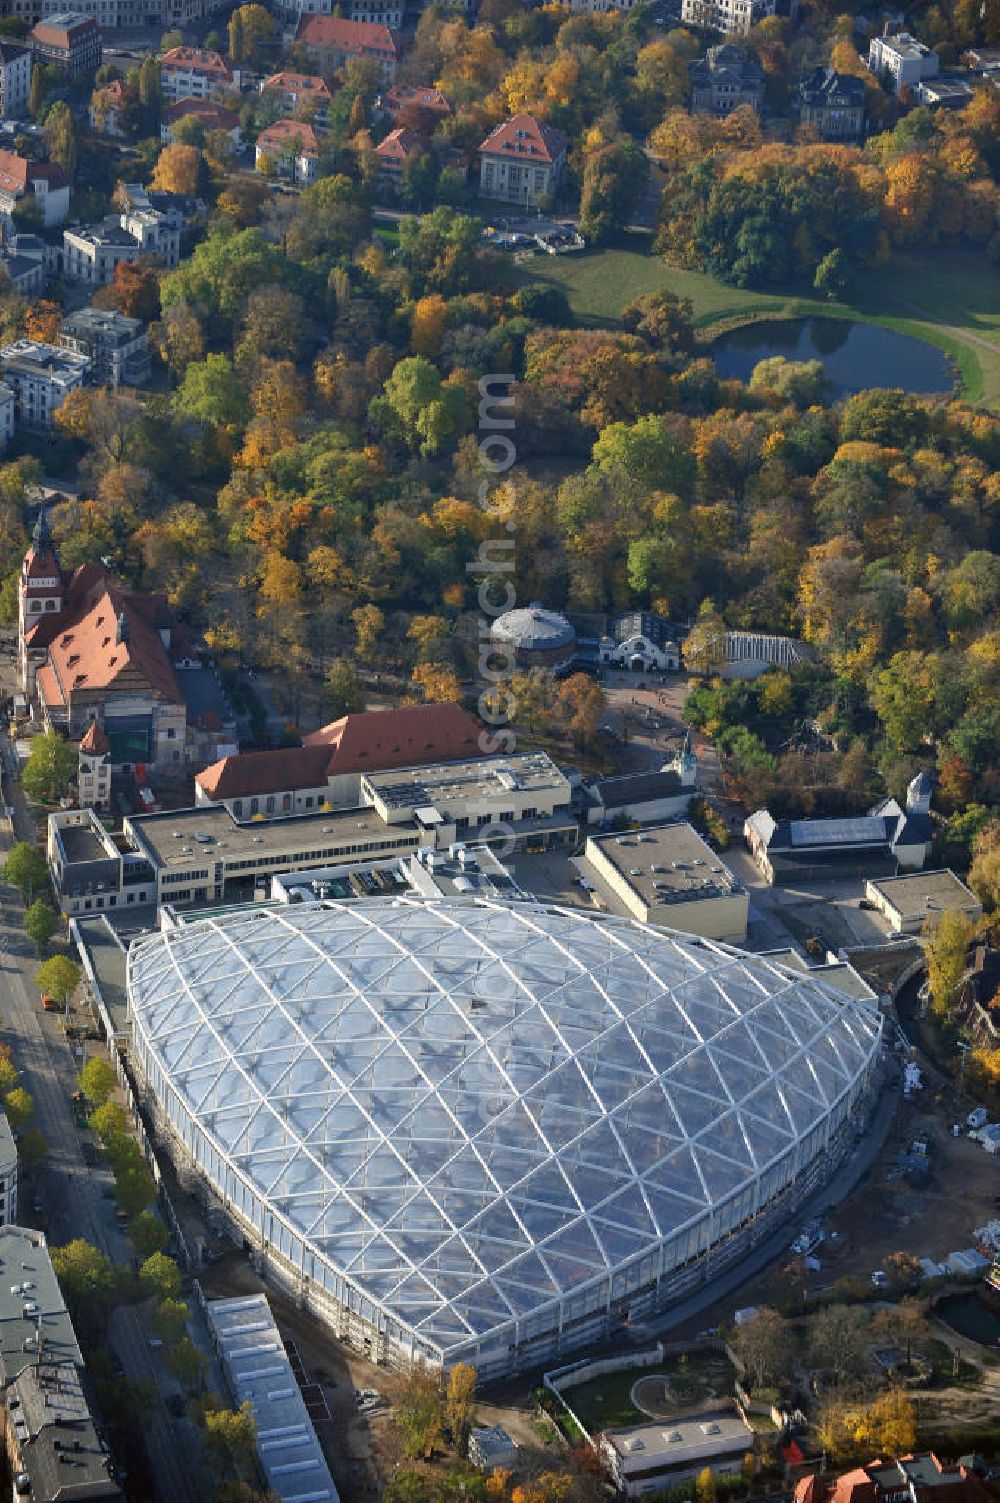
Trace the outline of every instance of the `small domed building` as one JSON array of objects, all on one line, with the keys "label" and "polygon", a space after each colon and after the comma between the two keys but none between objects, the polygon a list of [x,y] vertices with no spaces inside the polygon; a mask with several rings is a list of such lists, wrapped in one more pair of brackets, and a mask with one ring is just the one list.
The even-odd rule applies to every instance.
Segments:
[{"label": "small domed building", "polygon": [[543,667],[555,672],[566,671],[575,659],[577,644],[575,629],[565,616],[542,606],[540,602],[531,602],[528,606],[513,609],[496,618],[491,631],[491,638],[496,648],[512,652],[517,666],[522,668]]}]

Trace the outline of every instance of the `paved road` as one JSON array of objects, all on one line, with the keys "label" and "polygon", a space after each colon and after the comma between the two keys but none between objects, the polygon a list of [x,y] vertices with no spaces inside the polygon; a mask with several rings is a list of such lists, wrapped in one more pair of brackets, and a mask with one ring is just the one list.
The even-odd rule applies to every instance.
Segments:
[{"label": "paved road", "polygon": [[[87,1166],[73,1117],[71,1099],[79,1064],[61,1030],[59,1016],[40,1013],[34,975],[37,962],[23,933],[21,897],[10,886],[0,885],[0,1019],[5,1040],[10,1042],[23,1084],[36,1101],[36,1121],[48,1141],[49,1152],[38,1180],[38,1189],[20,1205],[19,1218],[29,1224],[40,1224],[54,1246],[81,1236],[119,1263],[132,1261],[132,1247],[116,1223],[114,1203],[102,1195],[102,1176]],[[198,1503],[205,1494],[189,1463],[191,1439],[181,1445],[172,1420],[160,1406],[145,1423],[145,1437],[152,1472],[161,1503]],[[153,1361],[139,1313],[130,1307],[116,1312],[113,1344],[128,1378],[150,1377],[167,1392],[176,1387]],[[18,786],[12,786],[7,772],[12,752],[6,737],[0,737],[0,759],[4,760],[4,794],[13,805],[17,838],[33,839],[33,826]],[[5,855],[13,839],[10,819],[0,820],[0,855]],[[36,1197],[44,1208],[39,1216],[32,1213],[32,1204]]]}]

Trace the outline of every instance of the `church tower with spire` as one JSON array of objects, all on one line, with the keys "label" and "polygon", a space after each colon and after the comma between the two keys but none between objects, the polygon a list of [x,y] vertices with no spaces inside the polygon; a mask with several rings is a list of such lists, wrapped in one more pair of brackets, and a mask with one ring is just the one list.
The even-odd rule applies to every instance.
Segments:
[{"label": "church tower with spire", "polygon": [[35,625],[42,619],[56,617],[62,612],[64,604],[63,580],[49,525],[47,509],[43,502],[34,527],[31,544],[23,561],[19,585],[18,635],[18,657],[22,689],[31,698],[34,692],[34,670],[28,649],[28,639]]}]

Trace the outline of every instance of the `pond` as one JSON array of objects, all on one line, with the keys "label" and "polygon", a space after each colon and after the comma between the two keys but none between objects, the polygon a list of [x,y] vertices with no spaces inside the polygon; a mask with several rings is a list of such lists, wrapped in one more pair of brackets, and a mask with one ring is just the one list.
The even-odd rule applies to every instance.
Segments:
[{"label": "pond", "polygon": [[1000,1340],[1000,1303],[979,1293],[967,1293],[947,1297],[935,1305],[934,1312],[941,1320],[959,1334],[975,1342],[995,1348]]},{"label": "pond", "polygon": [[948,393],[954,389],[955,378],[948,356],[937,347],[877,325],[827,318],[763,320],[728,331],[712,343],[712,356],[721,377],[747,381],[758,362],[777,355],[798,363],[816,359],[822,362],[834,396],[840,397],[871,388],[888,387],[919,394]]}]

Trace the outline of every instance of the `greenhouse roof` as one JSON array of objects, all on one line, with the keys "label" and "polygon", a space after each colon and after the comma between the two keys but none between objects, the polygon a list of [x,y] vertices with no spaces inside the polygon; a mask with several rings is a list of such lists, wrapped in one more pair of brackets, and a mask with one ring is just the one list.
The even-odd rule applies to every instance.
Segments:
[{"label": "greenhouse roof", "polygon": [[430,901],[409,896],[336,904],[319,903],[222,915],[150,937],[129,952],[133,1024],[202,1131],[280,1219],[376,1305],[440,1353],[481,1337],[645,1254],[752,1181],[822,1121],[867,1065],[882,1033],[878,1011],[796,971],[714,942],[562,909],[470,899]]}]

